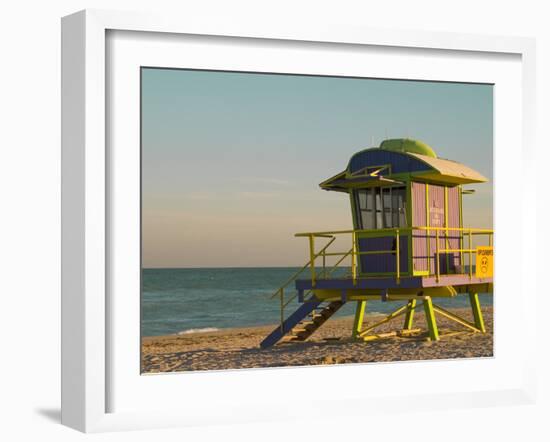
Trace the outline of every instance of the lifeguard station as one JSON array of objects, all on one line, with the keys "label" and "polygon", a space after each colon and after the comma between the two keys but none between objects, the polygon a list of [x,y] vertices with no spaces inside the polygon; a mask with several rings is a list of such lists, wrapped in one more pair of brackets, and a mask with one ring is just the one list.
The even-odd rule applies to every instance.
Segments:
[{"label": "lifeguard station", "polygon": [[[362,150],[352,156],[346,169],[320,184],[324,190],[349,194],[354,230],[301,233],[295,235],[308,239],[309,261],[271,297],[279,299],[281,314],[279,326],[261,342],[261,348],[267,348],[279,342],[305,341],[347,302],[357,303],[352,337],[367,341],[393,335],[409,335],[419,330],[413,329],[414,311],[423,305],[430,340],[439,340],[436,313],[443,316],[474,332],[485,333],[485,328],[478,293],[493,292],[493,230],[467,227],[463,226],[462,205],[463,195],[470,193],[463,185],[488,181],[481,174],[462,164],[437,157],[433,149],[419,141],[408,139],[390,139],[382,142],[379,147]],[[473,316],[473,323],[437,305],[433,300],[454,297],[461,293],[468,294]],[[400,306],[381,321],[368,325],[363,324],[368,300],[399,301]],[[404,326],[391,333],[376,334],[376,327],[404,315]],[[285,310],[297,298],[301,305],[286,318]],[[343,238],[348,246],[343,250],[333,250],[332,245],[342,243]],[[288,296],[292,282],[297,290]]]}]

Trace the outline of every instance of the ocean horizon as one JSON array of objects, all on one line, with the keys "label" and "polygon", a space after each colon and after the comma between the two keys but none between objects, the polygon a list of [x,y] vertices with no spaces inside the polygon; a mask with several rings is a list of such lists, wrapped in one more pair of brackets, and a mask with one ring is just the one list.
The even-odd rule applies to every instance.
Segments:
[{"label": "ocean horizon", "polygon": [[[268,299],[272,294],[300,268],[298,267],[225,267],[221,268],[142,268],[141,321],[141,336],[154,336],[212,331],[222,329],[276,324],[280,321],[279,298]],[[369,301],[366,314],[388,313],[397,307],[397,302]],[[451,299],[441,298],[436,302],[443,307],[469,307],[468,295],[459,295]],[[335,317],[354,315],[356,302],[351,302],[343,306]],[[485,306],[492,306],[492,295],[480,294],[480,303]],[[295,300],[285,308],[285,318],[298,307],[299,303]],[[287,299],[296,293],[292,282],[285,291]],[[306,279],[309,275],[306,270],[301,276]],[[339,271],[344,272],[348,270],[344,267]]]}]

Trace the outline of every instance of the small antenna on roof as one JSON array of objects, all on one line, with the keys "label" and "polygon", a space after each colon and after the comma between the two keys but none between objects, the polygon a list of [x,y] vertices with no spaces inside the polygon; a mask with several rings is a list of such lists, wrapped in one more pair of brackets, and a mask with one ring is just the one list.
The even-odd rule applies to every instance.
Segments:
[{"label": "small antenna on roof", "polygon": [[375,136],[371,135],[371,146],[375,147],[374,146],[374,137]]}]

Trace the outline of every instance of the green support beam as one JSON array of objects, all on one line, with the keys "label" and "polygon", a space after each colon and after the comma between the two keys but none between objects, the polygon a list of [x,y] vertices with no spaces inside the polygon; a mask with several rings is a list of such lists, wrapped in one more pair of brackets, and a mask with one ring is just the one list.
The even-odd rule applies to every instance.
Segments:
[{"label": "green support beam", "polygon": [[432,302],[431,297],[425,297],[423,302],[426,320],[428,326],[430,338],[433,341],[439,341],[439,334],[436,321]]},{"label": "green support beam", "polygon": [[469,293],[470,302],[474,319],[475,326],[483,333],[487,332],[486,331],[484,321],[480,305],[478,294],[473,292]]},{"label": "green support beam", "polygon": [[412,328],[415,310],[416,304],[416,299],[412,299],[408,302],[407,307],[407,311],[405,319],[404,328],[404,330],[411,330]]},{"label": "green support beam", "polygon": [[366,308],[367,301],[357,301],[356,311],[355,316],[352,335],[353,338],[357,338],[359,335],[361,331],[364,317],[364,313]]}]

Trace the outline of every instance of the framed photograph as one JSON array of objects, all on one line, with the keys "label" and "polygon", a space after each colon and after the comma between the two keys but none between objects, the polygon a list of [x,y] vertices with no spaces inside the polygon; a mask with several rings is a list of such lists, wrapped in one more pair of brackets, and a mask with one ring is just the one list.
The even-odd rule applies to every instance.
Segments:
[{"label": "framed photograph", "polygon": [[167,17],[85,10],[63,19],[62,345],[62,422],[81,432],[310,418],[326,407],[339,417],[393,409],[408,401],[425,410],[534,401],[534,361],[529,337],[536,327],[524,314],[536,302],[534,282],[525,263],[536,245],[526,221],[533,218],[537,188],[522,186],[533,157],[534,42],[528,39],[481,36],[310,26],[299,28],[173,21]]}]

